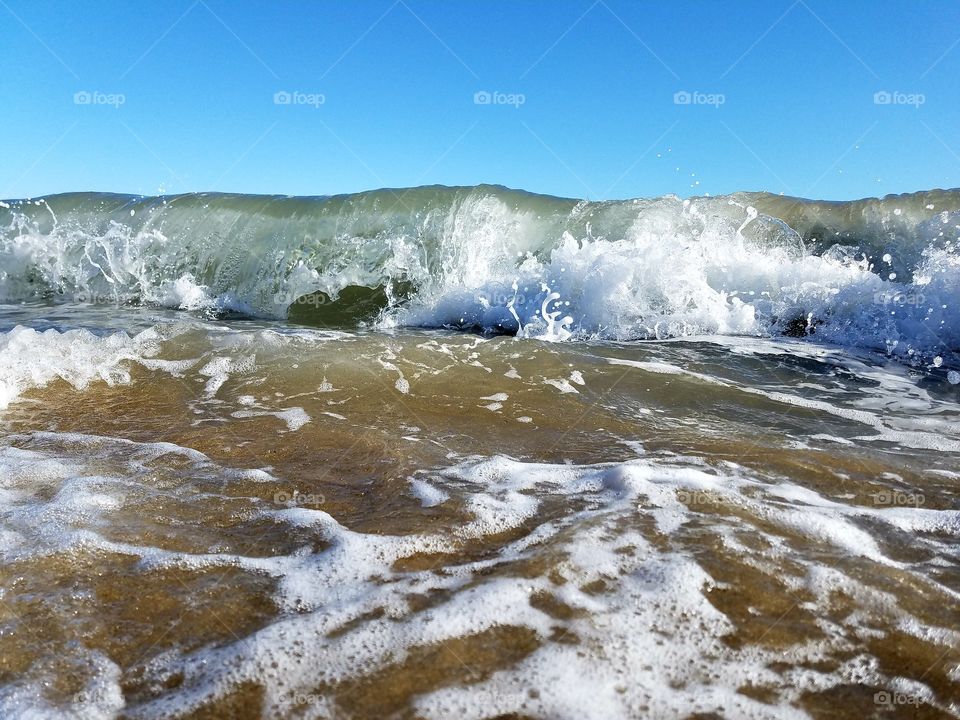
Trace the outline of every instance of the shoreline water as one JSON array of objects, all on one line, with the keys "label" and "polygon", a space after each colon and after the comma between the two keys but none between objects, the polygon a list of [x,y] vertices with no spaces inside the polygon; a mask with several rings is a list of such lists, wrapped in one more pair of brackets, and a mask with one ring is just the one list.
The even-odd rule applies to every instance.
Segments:
[{"label": "shoreline water", "polygon": [[[407,216],[366,195],[354,207],[278,219],[195,196],[196,210],[131,208],[69,210],[60,198],[4,214],[0,320],[0,574],[2,581],[0,713],[99,717],[669,717],[702,713],[738,717],[960,716],[960,452],[956,230],[959,208],[888,205],[831,245],[750,203],[664,199],[626,203],[523,208],[481,188],[432,196]],[[808,318],[797,338],[782,335],[798,315]],[[303,314],[277,318],[278,296]]]}]

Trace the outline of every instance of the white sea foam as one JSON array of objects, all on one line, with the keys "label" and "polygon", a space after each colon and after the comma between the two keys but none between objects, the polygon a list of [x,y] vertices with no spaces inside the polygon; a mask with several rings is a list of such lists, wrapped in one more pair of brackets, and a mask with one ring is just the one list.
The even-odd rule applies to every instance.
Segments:
[{"label": "white sea foam", "polygon": [[[231,416],[237,418],[246,418],[268,416],[272,416],[277,418],[285,423],[288,430],[292,432],[298,430],[311,421],[309,414],[301,407],[292,407],[284,410],[269,411],[243,410],[234,411]],[[325,413],[339,419],[343,419],[343,416],[339,416],[331,413]]]},{"label": "white sea foam", "polygon": [[[137,718],[189,713],[246,682],[264,686],[264,715],[284,715],[293,694],[373,673],[423,644],[473,636],[506,625],[532,634],[538,645],[529,655],[473,684],[434,690],[416,699],[416,712],[425,717],[476,716],[481,711],[538,716],[615,717],[724,712],[744,717],[797,716],[795,704],[805,691],[825,691],[856,678],[881,688],[897,686],[867,655],[833,671],[811,670],[849,650],[852,634],[881,633],[876,622],[946,646],[960,642],[955,630],[918,621],[908,606],[860,576],[825,567],[819,552],[889,571],[922,593],[956,604],[960,596],[930,569],[950,565],[960,529],[960,511],[913,504],[856,504],[856,496],[831,496],[783,477],[768,477],[734,464],[665,456],[632,444],[640,459],[604,465],[538,464],[501,457],[478,458],[414,474],[403,498],[415,506],[462,514],[464,520],[444,530],[398,534],[360,532],[323,505],[288,507],[243,497],[241,515],[288,527],[308,538],[301,549],[265,557],[240,555],[211,546],[181,549],[110,537],[148,493],[176,492],[154,481],[158,471],[194,480],[195,501],[219,504],[230,481],[281,482],[263,469],[231,470],[188,448],[77,435],[39,434],[12,437],[0,451],[0,555],[8,562],[79,550],[139,558],[139,570],[228,568],[276,581],[274,600],[283,611],[269,626],[225,644],[156,656],[143,669],[152,682],[183,676],[176,691],[124,710]],[[545,376],[533,370],[522,383],[484,372],[471,363],[497,366],[477,348],[499,352],[530,343],[459,338],[455,344],[429,340],[416,348],[445,363],[461,363],[491,384],[464,389],[465,406],[488,402],[519,411],[530,389],[569,403],[603,390],[603,379],[633,372],[743,398],[753,407],[794,408],[841,423],[871,438],[924,448],[958,441],[949,403],[911,380],[903,367],[880,368],[823,348],[791,353],[797,341],[743,343],[738,360],[758,363],[766,356],[789,358],[858,375],[863,381],[841,388],[826,374],[794,389],[773,376],[711,372],[719,354],[701,353],[694,369],[673,358],[690,351],[688,342],[668,343],[644,360],[600,359],[564,363]],[[153,361],[170,348],[195,359],[171,361],[162,372],[185,372],[205,405],[239,417],[274,415],[279,431],[327,421],[309,403],[339,402],[340,370],[325,366],[330,389],[311,381],[295,407],[265,384],[261,373],[316,357],[315,345],[332,339],[326,334],[233,331],[205,322],[192,336],[167,325],[110,341],[85,338],[97,352],[60,359],[55,378],[89,355],[115,370]],[[709,599],[721,587],[686,544],[706,524],[722,547],[782,582],[793,592],[810,594],[803,611],[817,614],[825,636],[785,651],[731,647],[723,640],[736,626]],[[406,375],[428,388],[435,369],[414,359],[395,336],[364,345],[357,357],[386,373],[386,384]],[[858,606],[841,627],[823,618],[838,587]],[[397,569],[416,555],[464,558],[442,566],[442,572]],[[70,346],[73,334],[25,334],[26,348]],[[118,684],[106,665],[91,676],[107,709]],[[734,692],[745,684],[771,688],[774,706]],[[902,560],[903,533],[931,559],[919,564]],[[547,563],[557,572],[534,576],[509,571],[513,563]],[[10,686],[0,705],[16,709],[31,690]],[[341,710],[331,696],[309,707],[335,717]],[[558,618],[541,608],[546,596],[572,610]],[[762,554],[744,544],[743,532],[770,544]],[[439,598],[426,613],[409,602],[412,596]],[[785,652],[792,669],[779,674],[769,668]],[[426,439],[421,428],[404,424],[401,437]],[[906,472],[876,478],[899,488]],[[561,395],[551,379],[582,393]],[[579,640],[577,645],[551,640],[559,634]],[[536,346],[552,358],[558,348]],[[536,687],[538,696],[515,690]],[[912,691],[928,698],[923,684]]]},{"label": "white sea foam", "polygon": [[[869,261],[840,252],[813,255],[796,242],[763,245],[744,235],[756,212],[738,229],[700,214],[695,205],[686,205],[677,212],[663,212],[656,221],[642,214],[622,237],[577,238],[567,233],[550,252],[519,261],[496,240],[484,235],[475,240],[485,251],[481,262],[475,252],[461,262],[473,262],[472,271],[450,266],[442,283],[433,282],[400,316],[402,322],[429,325],[480,326],[493,329],[519,326],[522,335],[552,340],[586,336],[615,339],[658,338],[706,334],[731,335],[766,335],[786,328],[783,322],[810,317],[808,328],[829,342],[880,349],[909,359],[930,356],[938,346],[960,347],[960,309],[954,306],[960,282],[960,261],[954,249],[931,249],[924,254],[910,285],[879,278]],[[487,207],[492,214],[509,212],[506,208]],[[501,298],[500,304],[491,304],[487,298]]]},{"label": "white sea foam", "polygon": [[141,361],[158,353],[157,335],[148,331],[132,337],[122,332],[100,337],[86,330],[71,330],[62,333],[51,329],[42,332],[18,325],[7,333],[0,333],[0,409],[5,408],[28,389],[45,386],[58,379],[68,382],[77,390],[83,390],[92,382],[101,381],[110,385],[128,383],[130,379],[129,363]]},{"label": "white sea foam", "polygon": [[[807,609],[826,608],[838,586],[912,634],[952,644],[960,639],[955,631],[923,625],[893,601],[883,605],[875,587],[791,551],[779,533],[800,533],[845,553],[864,556],[908,574],[912,581],[955,601],[954,593],[931,576],[892,559],[885,539],[862,520],[917,532],[933,553],[949,553],[937,534],[960,534],[957,511],[850,506],[793,483],[759,478],[728,462],[717,468],[696,460],[644,458],[620,464],[583,466],[525,463],[502,457],[475,461],[411,479],[411,490],[424,506],[456,502],[472,519],[451,531],[416,535],[366,534],[350,530],[322,509],[250,506],[276,522],[315,532],[326,549],[261,558],[222,553],[188,553],[110,541],[99,534],[104,521],[138,499],[138,492],[165,455],[185,458],[203,473],[230,473],[196,452],[168,445],[146,445],[90,436],[19,436],[47,450],[2,449],[4,491],[20,493],[4,516],[5,531],[23,534],[15,552],[33,554],[82,542],[85,547],[140,557],[143,569],[229,567],[277,578],[276,603],[293,611],[247,637],[184,654],[164,653],[145,664],[146,677],[183,676],[177,690],[126,709],[142,718],[188,713],[245,681],[264,687],[264,714],[281,713],[294,694],[363,675],[404,656],[412,648],[470,636],[504,625],[532,632],[540,643],[526,658],[473,684],[434,690],[417,699],[417,712],[427,717],[486,717],[491,714],[607,718],[722,712],[744,717],[805,717],[792,705],[806,690],[823,690],[849,682],[852,672],[863,682],[890,685],[894,681],[868,662],[833,672],[800,670],[848,647],[845,629],[829,630],[823,639],[786,649],[734,648],[723,642],[735,625],[708,600],[718,583],[691,557],[636,529],[649,517],[659,538],[680,537],[696,520],[726,502],[740,509],[731,530],[746,523],[779,549],[763,560],[742,547],[744,561],[774,563],[779,552],[806,570],[800,581],[814,597]],[[446,566],[445,572],[396,570],[395,561],[422,553],[449,553],[527,525],[528,530],[482,559]],[[559,558],[551,577],[503,574],[498,569],[536,557]],[[104,709],[90,716],[108,716],[118,689],[118,678],[105,668],[99,675]],[[574,497],[585,509],[538,518],[548,497]],[[83,467],[93,457],[110,458],[121,473],[111,478],[86,474]],[[779,702],[770,705],[735,691],[745,684],[769,687]],[[406,597],[434,593],[447,597],[424,613],[411,608]],[[538,609],[537,598],[551,597],[572,610],[560,619]],[[334,697],[311,704],[312,711],[338,714]],[[769,668],[769,663],[786,659],[795,667],[784,675]],[[14,686],[0,700],[14,709],[20,701]],[[578,639],[575,645],[550,640],[558,634]],[[601,580],[606,588],[600,595],[587,589]],[[136,469],[150,458],[152,471]]]},{"label": "white sea foam", "polygon": [[423,507],[433,507],[441,504],[445,502],[450,498],[449,494],[438,487],[424,480],[415,478],[411,478],[409,482],[412,494],[419,499]]},{"label": "white sea foam", "polygon": [[[436,190],[423,210],[385,212],[376,193],[354,197],[355,206],[345,218],[336,202],[315,201],[316,222],[308,214],[287,219],[264,213],[255,201],[248,210],[193,196],[171,204],[150,200],[135,216],[104,210],[104,199],[79,200],[55,214],[50,201],[1,209],[8,226],[0,228],[0,299],[21,300],[54,294],[98,303],[136,301],[189,310],[228,309],[268,317],[282,317],[300,299],[317,292],[332,300],[348,286],[381,287],[389,306],[379,325],[453,326],[508,331],[545,340],[662,338],[706,334],[749,336],[813,331],[812,339],[885,351],[914,364],[955,363],[952,354],[960,345],[958,210],[932,212],[919,200],[903,213],[885,200],[846,215],[837,208],[818,205],[812,229],[802,203],[755,198],[785,219],[765,214],[739,197],[681,199],[672,196],[636,202],[584,203],[479,188]],[[799,235],[820,227],[833,216],[836,246],[820,240],[808,247]],[[396,303],[399,282],[416,287],[408,301]],[[198,223],[208,231],[198,242]],[[847,237],[858,246],[839,244]]]},{"label": "white sea foam", "polygon": [[[203,398],[212,401],[218,399],[222,388],[230,379],[249,377],[257,368],[257,352],[273,357],[290,348],[307,348],[330,341],[349,342],[351,336],[341,333],[296,328],[246,332],[198,321],[159,323],[135,333],[119,331],[99,335],[84,329],[59,330],[49,329],[41,331],[20,325],[0,334],[0,410],[5,409],[30,389],[43,388],[58,380],[66,381],[75,389],[81,391],[101,382],[111,386],[131,383],[135,366],[173,377],[181,378],[195,372],[203,380]],[[268,409],[294,430],[309,420],[302,409]],[[252,395],[244,394],[235,400],[241,407],[252,407],[257,401]],[[196,356],[181,358],[185,338]],[[332,388],[321,385],[319,392],[331,392]]]}]

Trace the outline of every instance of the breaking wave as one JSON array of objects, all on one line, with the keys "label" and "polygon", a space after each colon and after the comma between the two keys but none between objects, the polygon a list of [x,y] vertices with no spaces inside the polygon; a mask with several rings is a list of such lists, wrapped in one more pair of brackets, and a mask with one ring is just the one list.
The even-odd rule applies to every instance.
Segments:
[{"label": "breaking wave", "polygon": [[903,360],[940,366],[960,348],[960,190],[940,190],[848,202],[825,202],[754,193],[684,199],[676,197],[596,202],[537,195],[496,186],[448,188],[435,186],[326,197],[253,196],[206,193],[161,197],[79,193],[0,203],[0,302],[86,302],[154,305],[215,313],[230,312],[335,327],[441,327],[560,340],[594,339],[635,340],[707,334],[760,336],[784,334],[884,351]]}]

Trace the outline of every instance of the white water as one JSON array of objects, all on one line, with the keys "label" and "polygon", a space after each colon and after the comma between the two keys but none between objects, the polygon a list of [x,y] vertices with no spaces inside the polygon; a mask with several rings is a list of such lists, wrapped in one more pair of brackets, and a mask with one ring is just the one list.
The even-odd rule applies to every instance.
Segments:
[{"label": "white water", "polygon": [[[936,706],[935,694],[923,683],[886,674],[869,654],[856,654],[832,670],[812,668],[857,646],[855,635],[870,636],[879,620],[919,638],[955,645],[960,639],[956,629],[924,625],[881,589],[797,552],[788,538],[796,532],[831,551],[884,566],[951,603],[958,597],[923,567],[897,562],[885,528],[905,529],[931,556],[948,559],[960,531],[958,511],[848,505],[782,479],[761,477],[733,463],[710,464],[693,458],[645,458],[594,466],[535,464],[494,456],[420,474],[410,491],[416,501],[439,497],[462,506],[471,520],[444,533],[407,535],[367,534],[350,530],[322,509],[278,508],[255,498],[238,498],[246,513],[288,526],[327,549],[254,558],[225,552],[181,552],[105,538],[103,533],[156,489],[156,473],[180,475],[186,462],[199,493],[193,502],[221,502],[219,477],[282,483],[264,471],[241,472],[218,466],[201,453],[166,443],[148,444],[74,434],[40,433],[12,438],[35,449],[0,448],[4,498],[2,555],[6,561],[83,547],[86,551],[139,557],[143,573],[168,568],[222,568],[276,578],[275,603],[286,612],[255,634],[191,652],[163,652],[144,666],[144,676],[159,686],[178,676],[176,691],[124,708],[130,717],[155,718],[187,713],[247,682],[263,687],[263,717],[299,712],[310,718],[338,717],[335,702],[314,689],[362,676],[403,657],[415,647],[472,635],[499,626],[527,629],[544,643],[524,659],[477,682],[428,692],[415,699],[417,711],[425,717],[485,717],[523,712],[536,717],[593,718],[659,717],[718,711],[746,718],[806,718],[794,703],[806,692],[857,683],[903,691]],[[684,547],[686,529],[702,520],[707,509],[725,548],[774,577],[783,561],[796,569],[783,581],[806,598],[804,610],[820,614],[820,637],[784,650],[755,646],[736,650],[722,641],[737,627],[708,600],[721,587]],[[90,718],[112,717],[123,707],[119,667],[81,643],[71,649],[87,680],[86,704],[72,708]],[[532,530],[485,559],[448,565],[445,572],[394,570],[395,561],[421,553],[460,552],[471,544],[533,520]],[[6,713],[40,712],[41,683],[51,680],[39,666],[29,681],[0,691],[0,706]],[[489,572],[542,555],[548,549],[559,560],[550,578]],[[825,618],[839,588],[860,606],[840,627]],[[585,509],[539,518],[544,500],[573,499]],[[562,620],[537,608],[536,598],[555,597],[576,613]],[[777,703],[760,702],[735,690],[745,685],[770,688]],[[447,598],[426,611],[412,608],[406,598],[434,593]],[[769,544],[762,556],[742,543],[745,527]],[[738,511],[727,523],[712,512],[723,505]],[[584,590],[599,580],[607,587],[601,594]],[[784,660],[792,666],[782,674],[769,666]],[[579,639],[576,644],[557,642],[557,633]],[[636,530],[649,520],[651,532]]]},{"label": "white water", "polygon": [[401,280],[417,287],[409,302],[395,301],[376,321],[377,326],[448,326],[510,332],[551,340],[595,338],[621,340],[699,335],[762,336],[813,330],[815,340],[880,350],[917,365],[953,364],[950,355],[960,347],[960,256],[957,244],[958,212],[932,207],[906,215],[891,206],[881,223],[858,228],[875,234],[855,247],[821,241],[816,254],[783,222],[735,200],[662,198],[654,201],[575,205],[564,214],[510,203],[500,194],[474,191],[448,205],[431,208],[402,221],[388,215],[337,217],[267,225],[265,230],[244,230],[245,215],[213,205],[198,216],[219,223],[214,230],[195,228],[163,204],[150,207],[131,220],[66,221],[41,200],[28,218],[23,208],[9,211],[11,225],[0,233],[0,299],[19,300],[50,294],[94,303],[131,301],[196,311],[227,309],[268,317],[282,317],[299,298],[319,291],[334,297],[347,286],[385,287],[389,297]]}]

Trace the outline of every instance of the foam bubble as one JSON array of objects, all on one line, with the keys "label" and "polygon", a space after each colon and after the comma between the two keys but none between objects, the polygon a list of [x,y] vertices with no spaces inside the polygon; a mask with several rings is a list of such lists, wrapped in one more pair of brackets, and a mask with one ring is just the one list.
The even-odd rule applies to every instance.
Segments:
[{"label": "foam bubble", "polygon": [[129,362],[140,362],[156,353],[158,349],[155,335],[146,331],[133,337],[121,332],[105,336],[97,336],[87,330],[72,330],[61,332],[51,329],[42,332],[22,326],[17,326],[8,332],[0,334],[0,409],[5,408],[29,388],[44,387],[58,378],[68,382],[77,390],[83,390],[94,381],[102,381],[110,385],[130,383]]},{"label": "foam bubble", "polygon": [[[428,532],[359,532],[319,507],[282,507],[244,497],[245,513],[303,532],[313,546],[263,557],[107,540],[102,533],[106,520],[125,510],[139,512],[141,492],[164,493],[156,473],[186,465],[192,489],[222,503],[224,483],[242,478],[267,483],[274,478],[262,470],[237,471],[218,466],[200,452],[172,445],[50,433],[13,437],[22,447],[0,447],[0,487],[5,493],[5,552],[31,556],[81,543],[104,552],[140,557],[139,569],[219,567],[265,575],[277,581],[273,599],[282,612],[269,623],[229,642],[157,654],[142,665],[143,681],[163,687],[164,679],[179,678],[174,689],[142,698],[128,710],[143,718],[189,714],[249,683],[262,691],[263,715],[289,713],[291,698],[367,677],[426,648],[507,630],[530,637],[527,653],[465,684],[431,688],[414,699],[416,715],[484,717],[494,714],[609,718],[724,713],[750,718],[803,716],[795,704],[807,693],[842,687],[853,677],[873,685],[891,683],[868,653],[850,661],[855,635],[883,623],[949,647],[960,639],[955,631],[923,624],[860,573],[848,573],[849,558],[864,557],[948,603],[957,595],[923,564],[900,562],[894,529],[914,533],[930,554],[947,559],[952,551],[941,536],[960,537],[960,512],[927,508],[862,506],[846,503],[785,479],[760,476],[734,464],[649,454],[627,462],[590,465],[531,463],[500,456],[474,459],[408,479],[409,491],[422,507],[457,511],[465,521]],[[805,592],[804,611],[819,617],[822,636],[785,647],[729,643],[737,625],[710,596],[725,589],[701,563],[706,521],[710,537],[717,537],[743,563],[778,578],[783,560],[792,568],[788,584]],[[99,715],[117,711],[119,670],[90,658]],[[309,703],[311,711],[336,716],[345,712],[335,691]],[[838,588],[855,606],[843,621],[826,619]],[[16,711],[27,696],[15,685],[0,693],[0,706]],[[771,546],[761,554],[737,541],[744,532]],[[823,548],[848,562],[831,568],[820,562]],[[457,558],[441,565],[402,562],[417,558]],[[764,690],[763,700],[736,691],[747,684]],[[109,476],[87,469],[93,461],[112,467]],[[814,540],[806,551],[793,543],[797,535]],[[845,664],[832,670],[826,668],[839,656]],[[911,690],[928,692],[922,681]]]}]

